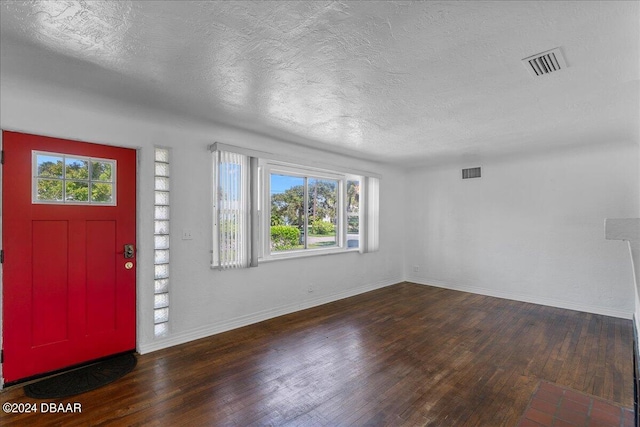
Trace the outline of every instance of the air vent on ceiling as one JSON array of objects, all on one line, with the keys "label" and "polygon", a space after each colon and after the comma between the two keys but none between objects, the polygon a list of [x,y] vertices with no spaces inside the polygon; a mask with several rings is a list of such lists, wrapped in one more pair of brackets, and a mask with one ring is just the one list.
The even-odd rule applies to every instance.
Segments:
[{"label": "air vent on ceiling", "polygon": [[462,179],[479,178],[481,177],[481,167],[476,167],[472,168],[462,169]]},{"label": "air vent on ceiling", "polygon": [[522,60],[523,65],[524,65],[533,77],[541,76],[547,74],[558,71],[567,67],[566,62],[559,48],[555,48],[529,57]]}]

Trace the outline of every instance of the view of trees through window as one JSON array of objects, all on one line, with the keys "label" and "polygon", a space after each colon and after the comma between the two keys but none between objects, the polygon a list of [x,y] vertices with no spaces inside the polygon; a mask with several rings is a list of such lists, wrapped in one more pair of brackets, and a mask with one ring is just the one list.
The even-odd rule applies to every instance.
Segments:
[{"label": "view of trees through window", "polygon": [[[339,180],[311,177],[300,177],[281,174],[271,174],[270,178],[271,194],[271,212],[270,219],[271,241],[270,248],[272,252],[302,249],[332,247],[339,246],[339,232],[337,228],[339,215]],[[347,243],[348,247],[358,247],[359,219],[359,181],[348,181],[346,199],[347,207],[348,239]]]},{"label": "view of trees through window", "polygon": [[113,172],[114,163],[110,161],[103,161],[95,159],[80,158],[43,154],[36,154],[36,161],[36,200],[48,202],[74,202],[97,203],[113,203]]},{"label": "view of trees through window", "polygon": [[[212,249],[211,266],[220,270],[258,266],[258,262],[356,251],[364,253],[377,250],[377,191],[378,179],[354,171],[346,172],[250,156],[252,149],[244,154],[232,150],[225,151],[226,145],[217,143],[212,146],[213,188]],[[360,193],[365,190],[367,195],[365,199]],[[366,211],[367,216],[361,216]]]},{"label": "view of trees through window", "polygon": [[[338,181],[334,180],[309,177],[298,177],[285,175],[271,174],[271,250],[276,251],[304,249],[306,239],[306,248],[316,248],[334,246],[338,245],[337,236]],[[305,193],[307,198],[307,210],[305,213]]]},{"label": "view of trees through window", "polygon": [[355,248],[359,247],[359,236],[360,220],[359,216],[360,208],[360,182],[355,180],[348,180],[346,188],[347,198],[346,202],[347,210],[347,248]]}]

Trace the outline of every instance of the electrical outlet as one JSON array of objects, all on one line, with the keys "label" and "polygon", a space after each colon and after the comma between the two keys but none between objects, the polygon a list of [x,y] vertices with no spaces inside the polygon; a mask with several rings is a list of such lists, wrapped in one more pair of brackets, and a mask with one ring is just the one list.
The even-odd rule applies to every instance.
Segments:
[{"label": "electrical outlet", "polygon": [[419,272],[420,268],[419,266],[415,266],[414,264],[413,268],[413,272]]},{"label": "electrical outlet", "polygon": [[183,229],[182,234],[182,240],[192,240],[193,238],[193,233],[191,229]]},{"label": "electrical outlet", "polygon": [[314,288],[313,284],[310,284],[308,287],[307,292],[310,294],[314,292]]}]

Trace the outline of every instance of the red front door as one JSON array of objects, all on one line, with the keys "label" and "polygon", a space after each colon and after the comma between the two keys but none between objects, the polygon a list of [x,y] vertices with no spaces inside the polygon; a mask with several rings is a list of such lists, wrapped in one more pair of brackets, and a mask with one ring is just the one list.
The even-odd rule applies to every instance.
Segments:
[{"label": "red front door", "polygon": [[136,276],[135,258],[136,154],[134,150],[11,132],[3,132],[4,155],[2,196],[3,210],[2,224],[3,274],[3,346],[4,354],[3,375],[6,383],[134,349],[136,320],[135,314]]}]

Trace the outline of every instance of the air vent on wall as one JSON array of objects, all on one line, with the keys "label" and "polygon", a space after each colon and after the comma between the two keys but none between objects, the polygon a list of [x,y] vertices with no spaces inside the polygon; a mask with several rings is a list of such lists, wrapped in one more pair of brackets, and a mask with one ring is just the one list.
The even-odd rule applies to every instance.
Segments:
[{"label": "air vent on wall", "polygon": [[481,167],[476,167],[472,168],[462,169],[462,179],[479,178],[481,177]]},{"label": "air vent on wall", "polygon": [[529,57],[522,60],[523,65],[524,65],[533,77],[541,76],[547,74],[558,71],[567,67],[566,62],[559,48],[555,48]]}]

